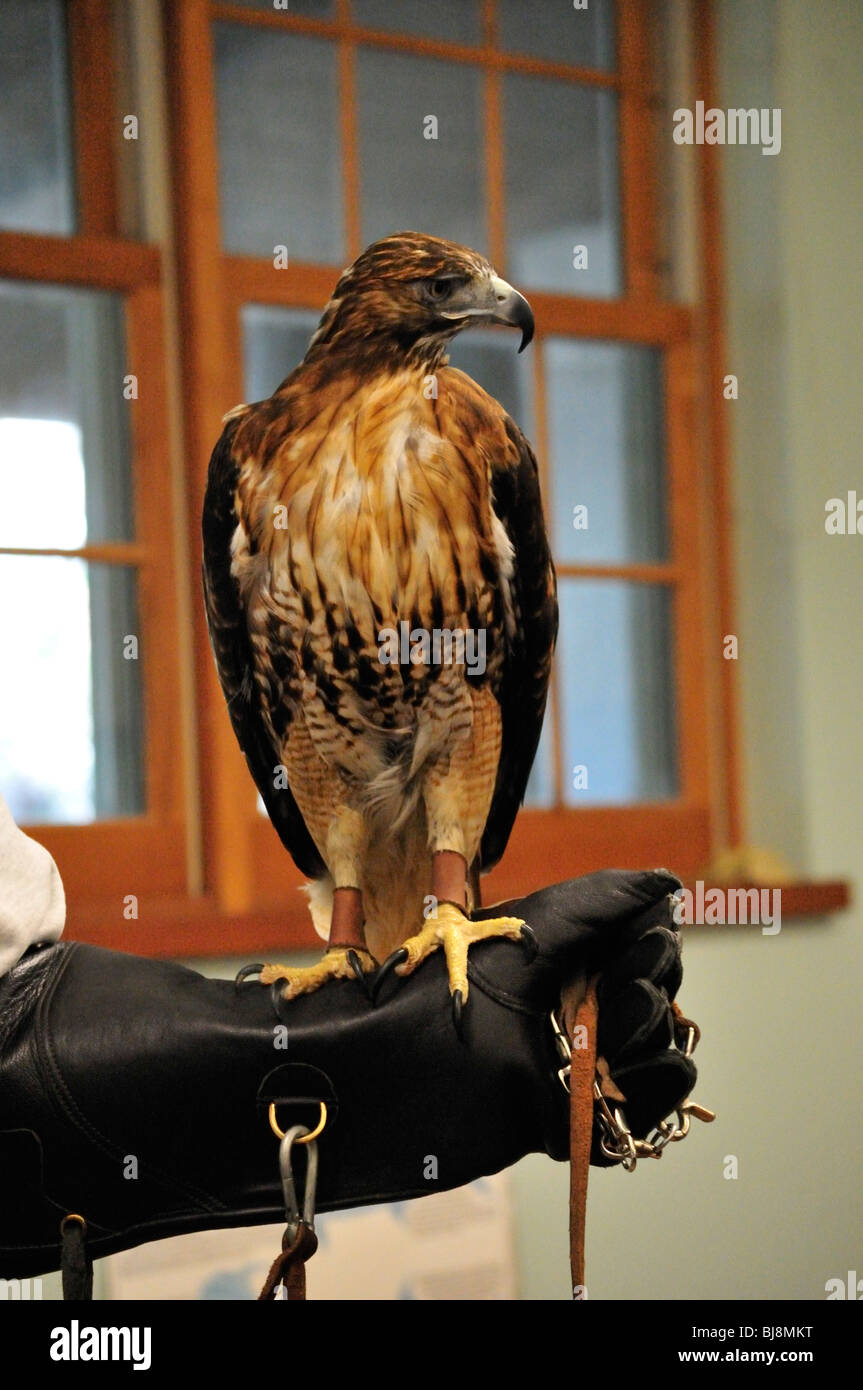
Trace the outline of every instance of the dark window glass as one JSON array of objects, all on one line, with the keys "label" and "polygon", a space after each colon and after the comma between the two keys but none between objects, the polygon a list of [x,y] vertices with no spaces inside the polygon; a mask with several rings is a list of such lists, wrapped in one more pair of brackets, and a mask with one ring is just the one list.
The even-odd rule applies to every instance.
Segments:
[{"label": "dark window glass", "polygon": [[576,7],[571,0],[543,0],[540,4],[532,0],[498,0],[498,43],[503,49],[556,62],[610,71],[615,64],[614,19],[614,0],[582,0],[581,7]]},{"label": "dark window glass", "polygon": [[363,27],[431,37],[456,43],[475,44],[479,42],[481,33],[479,0],[411,0],[353,0],[353,14],[355,23]]},{"label": "dark window glass", "polygon": [[222,232],[223,248],[232,253],[272,258],[276,247],[287,246],[289,260],[340,264],[345,259],[335,43],[314,37],[237,24],[217,23],[214,28]]},{"label": "dark window glass", "polygon": [[74,233],[76,218],[73,165],[70,136],[72,128],[65,32],[65,5],[59,0],[0,0],[0,229],[66,235]]},{"label": "dark window glass", "polygon": [[504,78],[504,114],[508,279],[521,286],[595,297],[613,297],[622,294],[617,95],[605,90],[508,72]]},{"label": "dark window glass", "polygon": [[570,563],[660,563],[668,559],[662,357],[658,349],[627,344],[550,337],[545,344],[553,540],[557,559]]},{"label": "dark window glass", "polygon": [[364,245],[395,231],[413,230],[444,237],[482,252],[486,249],[485,177],[481,74],[471,66],[360,47],[357,56],[362,237]]}]

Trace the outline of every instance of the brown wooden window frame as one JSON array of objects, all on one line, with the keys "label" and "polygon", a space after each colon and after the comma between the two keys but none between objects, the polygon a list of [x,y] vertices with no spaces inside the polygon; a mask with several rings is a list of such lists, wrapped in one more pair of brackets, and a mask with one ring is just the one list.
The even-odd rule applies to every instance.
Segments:
[{"label": "brown wooden window frame", "polygon": [[[560,574],[666,584],[674,589],[673,655],[680,791],[676,799],[651,804],[522,810],[502,863],[485,883],[487,902],[606,865],[653,866],[665,860],[683,875],[693,874],[719,843],[736,842],[739,829],[734,672],[721,658],[721,634],[732,630],[729,533],[720,378],[722,346],[715,151],[699,153],[699,236],[703,249],[703,293],[697,304],[675,304],[662,296],[652,120],[657,105],[644,0],[617,0],[618,62],[610,73],[505,53],[495,47],[496,0],[482,0],[483,42],[475,47],[356,27],[349,0],[336,0],[336,19],[325,21],[204,0],[164,0],[176,265],[171,270],[159,248],[120,234],[115,158],[114,45],[111,0],[68,0],[79,224],[73,237],[0,232],[0,277],[117,290],[125,297],[129,363],[142,385],[131,407],[137,531],[134,540],[63,553],[138,568],[144,690],[147,812],[123,820],[30,828],[58,859],[70,902],[70,934],[107,945],[154,954],[206,954],[314,944],[300,875],[256,806],[255,789],[235,742],[210,653],[200,589],[200,513],[209,456],[226,410],[244,398],[240,310],[247,303],[321,310],[342,267],[298,263],[277,271],[270,260],[221,253],[212,23],[228,21],[332,38],[337,44],[348,260],[361,251],[354,69],[357,43],[471,64],[483,71],[490,257],[506,275],[501,85],[508,70],[602,87],[618,92],[624,289],[619,299],[597,299],[529,291],[537,325],[533,362],[537,423],[535,443],[549,499],[543,355],[548,335],[654,345],[663,351],[671,547],[667,564],[559,566]],[[185,557],[173,555],[177,499],[169,468],[166,311],[178,310],[188,535]],[[181,647],[192,651],[198,773],[183,752],[186,717],[180,668]],[[696,0],[696,75],[706,99],[712,86],[709,0]],[[138,919],[123,917],[125,895],[139,897]],[[558,738],[554,763],[559,794],[562,770]]]},{"label": "brown wooden window frame", "polygon": [[[116,291],[123,299],[128,370],[138,377],[138,398],[129,401],[135,529],[132,540],[89,543],[77,549],[2,548],[2,555],[56,555],[136,569],[144,726],[142,751],[146,793],[145,814],[81,824],[28,825],[28,830],[52,852],[60,868],[69,902],[80,906],[84,918],[93,899],[98,901],[96,914],[119,945],[124,931],[124,899],[138,892],[144,864],[147,868],[147,892],[154,895],[185,894],[187,881],[183,773],[176,751],[180,745],[180,685],[176,659],[178,644],[176,573],[170,523],[172,499],[164,439],[166,396],[162,261],[159,248],[121,236],[115,142],[118,128],[113,80],[116,37],[109,0],[67,0],[67,39],[77,214],[75,235],[66,236],[0,231],[0,279]],[[63,777],[63,672],[57,682],[57,722],[44,736],[57,742],[57,777]]]}]

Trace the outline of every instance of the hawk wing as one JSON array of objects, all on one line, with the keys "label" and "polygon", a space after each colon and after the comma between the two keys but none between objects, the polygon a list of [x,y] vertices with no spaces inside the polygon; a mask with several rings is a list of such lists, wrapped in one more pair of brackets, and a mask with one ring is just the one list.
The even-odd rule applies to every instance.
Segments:
[{"label": "hawk wing", "polygon": [[302,873],[315,879],[327,872],[289,787],[274,786],[274,769],[279,757],[266,731],[253,674],[251,649],[246,620],[237,582],[231,571],[231,544],[238,522],[234,503],[240,467],[233,454],[233,439],[238,422],[231,418],[217,443],[210,461],[203,513],[203,579],[205,603],[211,644],[234,731],[274,827]]},{"label": "hawk wing", "polygon": [[492,803],[481,844],[480,863],[485,872],[501,859],[524,795],[541,733],[558,624],[556,581],[544,523],[536,458],[526,438],[508,415],[504,425],[511,448],[506,459],[492,467],[493,507],[515,551],[511,591],[514,623],[505,640],[504,666],[499,695],[502,717],[502,745]]}]

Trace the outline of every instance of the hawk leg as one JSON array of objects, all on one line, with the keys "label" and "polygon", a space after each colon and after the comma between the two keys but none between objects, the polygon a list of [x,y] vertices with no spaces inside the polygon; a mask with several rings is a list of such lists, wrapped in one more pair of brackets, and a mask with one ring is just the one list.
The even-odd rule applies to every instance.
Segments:
[{"label": "hawk leg", "polygon": [[267,985],[284,980],[287,986],[281,992],[283,998],[290,999],[302,994],[313,992],[330,979],[363,979],[364,975],[377,969],[377,962],[367,948],[364,935],[362,901],[359,890],[351,887],[335,888],[333,899],[333,910],[328,949],[322,958],[310,967],[294,967],[278,964],[264,965],[259,973],[259,983]]},{"label": "hawk leg", "polygon": [[297,721],[283,750],[283,758],[297,795],[297,801],[334,879],[333,906],[326,954],[312,966],[300,967],[273,964],[263,965],[258,978],[263,985],[286,981],[280,997],[287,999],[315,991],[330,979],[357,979],[367,988],[366,977],[379,967],[366,943],[362,897],[357,885],[368,832],[362,814],[349,804],[349,789],[339,774],[325,764],[316,751],[303,721]]},{"label": "hawk leg", "polygon": [[455,1024],[460,1029],[463,1006],[469,995],[468,968],[468,950],[475,942],[496,938],[519,940],[532,944],[533,933],[523,920],[515,917],[499,917],[473,921],[467,914],[467,866],[463,856],[445,849],[433,855],[433,893],[436,903],[424,927],[414,936],[410,937],[382,968],[381,975],[390,967],[400,976],[409,975],[436,950],[442,947],[445,955]]},{"label": "hawk leg", "polygon": [[463,1006],[468,997],[468,950],[473,943],[497,937],[520,940],[534,948],[533,934],[521,918],[501,917],[473,921],[469,915],[468,864],[474,862],[488,815],[497,773],[501,743],[501,719],[499,706],[489,689],[484,688],[471,693],[471,725],[454,741],[448,752],[427,770],[423,790],[432,860],[432,912],[419,932],[409,938],[384,964],[375,981],[376,993],[390,969],[403,976],[410,974],[433,952],[442,946],[446,960],[455,1026],[460,1029]]}]

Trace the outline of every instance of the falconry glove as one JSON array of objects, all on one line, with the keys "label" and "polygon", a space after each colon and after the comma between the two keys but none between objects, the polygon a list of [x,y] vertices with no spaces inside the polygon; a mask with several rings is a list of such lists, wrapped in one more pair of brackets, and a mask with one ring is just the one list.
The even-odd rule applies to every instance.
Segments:
[{"label": "falconry glove", "polygon": [[[672,919],[677,880],[667,872],[602,871],[539,891],[507,907],[530,924],[537,944],[533,954],[520,941],[479,942],[469,955],[470,997],[460,1036],[453,1025],[444,958],[434,954],[408,980],[388,975],[373,1000],[358,980],[339,981],[274,1008],[269,990],[202,976],[182,966],[66,941],[33,949],[0,983],[0,1277],[26,1277],[60,1267],[62,1222],[73,1213],[83,1220],[89,1259],[183,1232],[280,1221],[285,1209],[270,1113],[280,1125],[316,1126],[325,1105],[326,1125],[318,1140],[317,1211],[424,1196],[497,1172],[535,1150],[562,1161],[570,1156],[568,1105],[551,1013],[560,1011],[562,989],[574,978],[599,978],[598,1052],[608,1080],[604,1095],[624,1094],[628,1131],[637,1141],[682,1103],[696,1081],[693,1063],[676,1044],[681,1031],[672,1006],[681,980],[679,928]],[[592,1161],[611,1162],[595,1126]],[[429,1154],[437,1157],[437,1180],[427,1178]]]}]

